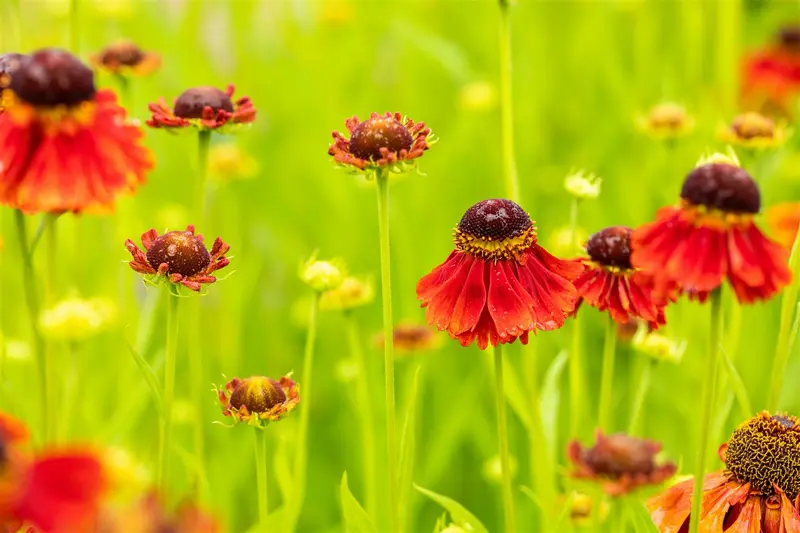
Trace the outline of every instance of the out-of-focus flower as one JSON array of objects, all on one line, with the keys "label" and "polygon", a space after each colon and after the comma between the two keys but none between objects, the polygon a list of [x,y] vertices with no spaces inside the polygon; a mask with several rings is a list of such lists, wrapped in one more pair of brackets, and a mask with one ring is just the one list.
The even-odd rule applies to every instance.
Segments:
[{"label": "out-of-focus flower", "polygon": [[792,247],[795,240],[800,222],[800,202],[784,202],[768,207],[765,211],[765,221],[772,231],[773,237],[782,245],[788,249]]},{"label": "out-of-focus flower", "polygon": [[[800,421],[795,417],[783,414],[770,415],[765,411],[739,426],[733,433],[727,443],[719,448],[720,459],[725,463],[725,470],[705,475],[703,486],[702,503],[703,512],[700,519],[700,531],[719,531],[723,523],[727,532],[800,532],[800,514],[797,507],[800,502]],[[647,506],[655,525],[661,533],[684,531],[690,519],[694,479],[689,478],[647,501]]]},{"label": "out-of-focus flower", "polygon": [[760,194],[757,184],[744,169],[730,163],[709,163],[697,167],[686,176],[681,192],[680,204],[662,208],[657,215],[657,220],[635,230],[632,239],[632,266],[652,273],[659,280],[676,283],[686,291],[696,294],[700,299],[721,285],[725,279],[729,281],[739,301],[745,303],[769,299],[792,280],[788,264],[788,250],[764,236],[754,221],[754,215],[760,211]]},{"label": "out-of-focus flower", "polygon": [[8,53],[4,54],[0,54],[0,113],[2,113],[4,106],[4,102],[3,93],[5,89],[9,87],[11,80],[11,76],[19,67],[21,63],[26,57],[24,54],[14,53]]},{"label": "out-of-focus flower", "polygon": [[374,291],[373,286],[370,280],[360,278],[351,276],[347,276],[342,281],[340,285],[336,288],[323,292],[320,301],[320,309],[325,310],[346,311],[369,304],[374,300]]},{"label": "out-of-focus flower", "polygon": [[667,298],[657,292],[651,275],[634,268],[631,264],[631,239],[632,229],[624,226],[611,226],[592,235],[586,245],[588,260],[582,260],[586,270],[573,282],[581,300],[601,311],[608,311],[612,319],[618,323],[626,323],[634,319],[641,319],[647,321],[653,329],[666,323],[664,309],[668,302]]},{"label": "out-of-focus flower", "polygon": [[680,363],[687,347],[687,342],[684,340],[676,340],[656,332],[652,332],[646,327],[640,327],[633,337],[632,344],[636,350],[658,361],[669,362],[675,364]]},{"label": "out-of-focus flower", "polygon": [[95,90],[93,71],[68,52],[54,49],[44,49],[22,59],[2,97],[5,110],[0,116],[0,203],[31,213],[100,210],[109,209],[120,194],[131,192],[142,183],[153,164],[150,152],[142,144],[143,133],[139,127],[126,122],[125,110],[117,104],[116,95],[110,90]]},{"label": "out-of-focus flower", "polygon": [[147,488],[151,481],[151,471],[142,463],[138,462],[134,456],[127,450],[121,447],[108,447],[103,454],[103,464],[109,480],[109,485],[115,488],[115,498],[123,498],[138,494]]},{"label": "out-of-focus flower", "polygon": [[76,297],[69,297],[57,303],[52,307],[43,311],[40,317],[40,327],[43,334],[51,338],[65,341],[78,342],[85,340],[101,332],[114,320],[116,313],[114,302],[106,298],[83,299]]},{"label": "out-of-focus flower", "polygon": [[243,97],[233,101],[234,86],[230,84],[225,92],[215,87],[205,86],[190,88],[183,92],[175,101],[173,107],[169,107],[163,98],[156,102],[148,105],[153,117],[147,121],[147,125],[154,128],[162,128],[172,131],[185,130],[189,128],[195,128],[202,131],[210,130],[219,133],[230,133],[241,127],[248,125],[256,119],[256,110],[249,97]]},{"label": "out-of-focus flower", "polygon": [[23,448],[29,436],[24,424],[10,415],[0,412],[0,526],[11,524],[23,524],[30,525],[43,532],[88,531],[97,518],[101,498],[106,491],[107,481],[102,461],[94,452],[77,449],[61,449],[32,454]]},{"label": "out-of-focus flower", "polygon": [[237,180],[243,180],[250,179],[257,175],[259,169],[258,162],[250,154],[243,150],[234,142],[214,145],[209,149],[208,165],[209,178],[218,183],[225,183]]},{"label": "out-of-focus flower", "polygon": [[566,191],[577,199],[595,199],[600,195],[601,189],[602,179],[591,173],[587,174],[582,170],[578,170],[567,175],[564,181],[564,186]]},{"label": "out-of-focus flower", "polygon": [[339,288],[345,279],[342,264],[336,261],[320,261],[314,255],[302,265],[300,272],[300,279],[318,293],[322,293],[335,290]]},{"label": "out-of-focus flower", "polygon": [[229,265],[229,259],[224,255],[230,250],[230,246],[217,237],[210,251],[205,248],[202,234],[195,234],[195,226],[189,225],[185,231],[170,231],[160,236],[153,228],[141,236],[144,252],[138,248],[132,240],[127,240],[125,244],[134,259],[128,263],[133,270],[143,275],[146,282],[153,284],[164,282],[181,285],[196,292],[200,291],[202,285],[214,283],[217,279],[212,273]]},{"label": "out-of-focus flower", "polygon": [[416,164],[415,159],[421,157],[434,141],[430,129],[422,122],[416,123],[411,119],[403,116],[399,113],[387,113],[380,115],[373,112],[369,119],[362,122],[355,116],[346,120],[345,124],[349,132],[350,138],[335,130],[332,135],[334,140],[327,151],[336,163],[355,172],[363,171],[370,174],[381,167],[397,173],[412,170]]},{"label": "out-of-focus flower", "polygon": [[234,378],[222,387],[217,389],[217,396],[223,408],[223,415],[233,418],[234,422],[245,422],[251,425],[262,427],[268,423],[278,421],[295,409],[300,400],[298,385],[288,376],[284,376],[278,381],[262,376],[254,376],[246,379]]},{"label": "out-of-focus flower", "polygon": [[[434,350],[441,346],[441,339],[430,326],[417,324],[398,324],[393,330],[393,341],[396,355],[399,356]],[[384,334],[382,332],[375,334],[375,346],[382,349],[384,345]]]},{"label": "out-of-focus flower", "polygon": [[145,52],[134,43],[129,41],[119,41],[108,46],[90,57],[90,63],[95,69],[105,71],[111,74],[122,76],[143,76],[154,72],[161,64],[160,56],[151,52]]},{"label": "out-of-focus flower", "polygon": [[730,125],[722,127],[719,132],[720,139],[728,143],[748,148],[755,148],[762,149],[779,147],[785,143],[787,136],[786,127],[780,124],[776,124],[774,120],[757,112],[748,112],[736,116]]},{"label": "out-of-focus flower", "polygon": [[657,465],[656,456],[661,449],[661,445],[651,440],[635,438],[621,433],[606,436],[598,431],[595,446],[586,449],[577,441],[572,441],[568,447],[568,456],[574,467],[572,476],[579,479],[586,479],[599,483],[606,494],[616,497],[624,495],[645,486],[658,485],[675,474],[677,467],[672,461]]},{"label": "out-of-focus flower", "polygon": [[[503,476],[502,469],[501,459],[499,455],[495,455],[483,463],[483,476],[489,481],[493,483],[500,484]],[[516,476],[518,465],[515,457],[511,456],[509,458],[509,474],[512,479]]]},{"label": "out-of-focus flower", "polygon": [[462,108],[467,110],[480,112],[492,110],[497,106],[497,91],[495,86],[487,81],[479,80],[470,82],[463,86],[459,93],[459,98]]},{"label": "out-of-focus flower", "polygon": [[756,109],[769,114],[783,116],[791,115],[791,110],[795,99],[800,92],[800,26],[788,26],[781,29],[774,44],[750,53],[742,61],[742,75],[741,91],[742,107],[749,109]]},{"label": "out-of-focus flower", "polygon": [[556,257],[569,257],[577,255],[582,251],[583,244],[587,241],[589,235],[584,228],[576,227],[574,230],[569,226],[558,227],[548,238],[548,247]]},{"label": "out-of-focus flower", "polygon": [[[593,520],[594,507],[598,504],[597,499],[589,495],[577,492],[573,495],[570,501],[570,506],[569,510],[570,520],[575,524],[579,526],[586,526],[591,524]],[[600,501],[598,510],[600,523],[604,523],[609,513],[609,504],[605,501]]]},{"label": "out-of-focus flower", "polygon": [[579,263],[557,259],[537,243],[536,228],[529,215],[516,203],[503,199],[492,199],[479,202],[468,209],[455,230],[454,239],[455,249],[444,262],[418,282],[417,295],[426,311],[427,323],[447,332],[465,347],[476,341],[481,350],[490,344],[513,343],[518,337],[524,345],[530,331],[559,329],[578,301],[573,281],[584,269]]},{"label": "out-of-focus flower", "polygon": [[109,511],[103,516],[96,533],[160,533],[164,532],[177,533],[220,533],[224,530],[216,519],[202,510],[194,503],[188,500],[182,501],[172,513],[165,506],[162,499],[154,492],[150,492],[128,508],[114,511]]},{"label": "out-of-focus flower", "polygon": [[688,135],[694,128],[694,119],[690,116],[682,105],[672,102],[663,102],[652,107],[647,114],[637,118],[637,124],[640,130],[652,138],[658,140],[673,140]]}]

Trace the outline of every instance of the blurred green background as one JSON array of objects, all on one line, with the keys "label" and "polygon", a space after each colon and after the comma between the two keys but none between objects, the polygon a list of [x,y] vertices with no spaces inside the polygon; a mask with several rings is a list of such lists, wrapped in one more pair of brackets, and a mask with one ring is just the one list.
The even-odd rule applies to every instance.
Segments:
[{"label": "blurred green background", "polygon": [[[186,217],[197,173],[195,136],[148,130],[145,137],[158,162],[147,183],[110,216],[64,216],[59,222],[57,296],[113,297],[119,307],[116,326],[73,351],[62,345],[52,354],[62,377],[73,364],[80,374],[68,439],[124,448],[146,477],[156,451],[157,413],[123,339],[129,338],[151,362],[163,361],[164,305],[128,266],[123,242],[153,227],[161,231],[196,223],[209,240],[218,235],[232,245],[234,275],[212,286],[201,302],[200,323],[183,320],[178,369],[178,454],[171,473],[175,497],[192,492],[233,531],[244,531],[255,522],[255,473],[249,431],[211,425],[222,418],[210,385],[227,377],[260,374],[276,377],[292,371],[301,385],[306,303],[311,292],[297,277],[299,265],[317,249],[321,258],[343,258],[352,273],[380,278],[374,186],[335,168],[326,153],[331,133],[353,114],[365,119],[371,111],[398,111],[429,125],[441,140],[419,162],[421,173],[394,180],[390,197],[395,321],[424,322],[414,291],[417,280],[445,259],[451,248],[451,231],[470,204],[503,194],[498,97],[498,8],[495,1],[199,0],[124,1],[79,0],[80,56],[84,58],[123,37],[163,56],[160,71],[132,82],[131,116],[148,119],[147,104],[162,96],[170,101],[189,86],[236,84],[237,95],[250,95],[259,113],[251,129],[233,137],[214,135],[211,146],[234,142],[258,162],[253,179],[211,182],[208,219],[204,224]],[[756,1],[520,1],[513,7],[514,115],[522,204],[538,223],[540,242],[551,247],[554,232],[568,223],[571,198],[563,190],[563,177],[572,169],[583,168],[603,178],[601,198],[581,203],[580,224],[588,233],[614,223],[635,226],[650,220],[658,207],[676,201],[682,179],[704,151],[724,149],[715,131],[737,113],[739,59],[744,52],[771,41],[779,25],[797,20],[799,3]],[[422,367],[414,482],[460,501],[495,532],[502,520],[499,487],[483,468],[497,453],[490,355],[446,340],[440,350],[398,360],[397,387],[401,414],[415,368]],[[353,493],[362,500],[359,424],[354,379],[368,380],[376,414],[383,413],[382,353],[373,343],[381,322],[380,300],[356,311],[370,365],[367,375],[348,374],[342,316],[322,313],[311,407],[309,489],[299,528],[310,532],[341,531],[338,483],[346,469]],[[668,310],[668,335],[690,341],[682,364],[656,366],[641,434],[663,442],[665,454],[691,473],[698,428],[698,394],[705,362],[707,308],[683,301]],[[3,360],[0,406],[36,426],[38,413],[34,363],[24,350],[28,337],[11,209],[0,209]],[[756,409],[763,407],[775,343],[779,301],[744,308],[739,344],[729,347]],[[2,51],[28,51],[47,46],[69,46],[68,1],[21,1],[21,32],[13,25],[12,2],[3,0]],[[636,117],[665,99],[683,104],[696,121],[695,132],[671,146],[651,139],[636,129]],[[761,182],[764,205],[799,198],[800,161],[793,142],[773,156],[774,169]],[[280,467],[294,450],[298,413],[269,428],[272,506],[280,502],[278,483],[294,483]],[[581,318],[588,371],[588,399],[597,397],[603,317],[586,307]],[[615,395],[616,429],[625,428],[631,402],[629,378],[635,352],[625,344],[619,347]],[[570,342],[570,326],[531,338],[541,373]],[[518,485],[529,485],[529,444],[521,420],[512,409],[509,418]],[[204,424],[208,480],[195,488],[191,436],[194,420]],[[443,509],[416,492],[412,494],[413,531],[430,531]],[[204,357],[206,402],[190,402],[189,358]],[[567,409],[554,412],[559,473],[566,473]],[[520,384],[525,384],[523,353],[516,345],[506,351]],[[518,491],[520,526],[529,529],[535,505]],[[715,442],[722,442],[743,416],[734,406]],[[788,385],[781,407],[798,412],[800,392]],[[380,500],[379,529],[386,527],[386,494]],[[800,372],[797,358],[792,356],[786,383]],[[144,327],[149,308],[156,310],[151,336]],[[114,78],[98,74],[97,84],[117,89]],[[567,405],[566,371],[560,381],[561,406]],[[377,442],[384,442],[383,421],[378,420]],[[586,442],[595,429],[589,424],[581,436]]]}]

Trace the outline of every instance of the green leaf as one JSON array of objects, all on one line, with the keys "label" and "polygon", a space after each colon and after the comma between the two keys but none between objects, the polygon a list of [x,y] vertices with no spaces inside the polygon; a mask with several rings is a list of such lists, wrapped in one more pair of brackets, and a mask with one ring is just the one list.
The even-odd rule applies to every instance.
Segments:
[{"label": "green leaf", "polygon": [[720,345],[720,351],[722,355],[725,368],[738,403],[742,412],[742,418],[745,419],[749,418],[753,412],[747,391],[743,381],[726,351]]},{"label": "green leaf", "polygon": [[565,350],[559,353],[553,360],[547,370],[543,384],[540,399],[540,403],[542,422],[544,433],[548,441],[548,449],[551,460],[555,463],[555,453],[557,434],[557,419],[559,411],[560,395],[561,388],[559,381],[568,359],[568,352]]},{"label": "green leaf", "polygon": [[478,518],[471,513],[459,503],[452,499],[419,486],[415,484],[414,487],[423,494],[439,504],[448,511],[454,523],[459,526],[473,533],[488,533],[488,531]]},{"label": "green leaf", "polygon": [[377,533],[376,529],[369,517],[362,507],[350,491],[347,482],[347,473],[344,472],[341,483],[340,490],[340,495],[346,533]]},{"label": "green leaf", "polygon": [[130,352],[149,388],[159,414],[163,419],[164,413],[164,408],[163,399],[161,391],[162,388],[156,374],[148,363],[131,344],[126,337],[125,342]]},{"label": "green leaf", "polygon": [[416,441],[415,437],[416,419],[419,379],[421,367],[417,367],[412,382],[401,440],[397,483],[399,498],[398,508],[400,524],[400,530],[404,530],[409,517],[408,508],[411,495],[411,487],[413,479],[413,470],[415,458]]}]

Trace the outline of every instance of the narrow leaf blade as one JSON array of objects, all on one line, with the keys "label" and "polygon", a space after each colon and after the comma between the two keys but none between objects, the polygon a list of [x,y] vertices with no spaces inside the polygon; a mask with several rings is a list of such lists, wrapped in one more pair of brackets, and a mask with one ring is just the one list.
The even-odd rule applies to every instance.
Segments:
[{"label": "narrow leaf blade", "polygon": [[416,485],[413,485],[417,490],[439,504],[448,511],[453,521],[456,525],[465,529],[473,533],[488,533],[488,531],[478,518],[476,517],[463,506],[459,503],[452,499]]},{"label": "narrow leaf blade", "polygon": [[347,473],[344,472],[341,483],[340,490],[341,501],[346,533],[378,533],[366,512],[349,490],[347,479]]}]

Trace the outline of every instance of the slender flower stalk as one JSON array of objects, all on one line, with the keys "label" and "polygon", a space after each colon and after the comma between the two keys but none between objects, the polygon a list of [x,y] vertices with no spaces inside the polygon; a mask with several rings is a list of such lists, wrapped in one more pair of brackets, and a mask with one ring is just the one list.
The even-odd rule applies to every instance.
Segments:
[{"label": "slender flower stalk", "polygon": [[208,157],[211,135],[211,131],[207,130],[200,130],[198,134],[198,178],[195,183],[195,192],[194,203],[195,211],[200,220],[204,222],[206,207],[206,191],[208,163]]},{"label": "slender flower stalk", "polygon": [[164,377],[164,410],[160,433],[158,469],[157,473],[158,485],[164,491],[168,485],[169,466],[171,453],[172,425],[173,420],[172,413],[174,398],[176,363],[177,355],[179,298],[176,287],[170,284],[167,302],[166,347]]},{"label": "slender flower stalk", "polygon": [[719,361],[719,343],[721,336],[722,319],[721,306],[721,289],[717,288],[710,293],[710,313],[709,346],[707,358],[707,363],[701,401],[702,407],[700,429],[700,440],[698,445],[697,458],[695,469],[694,486],[690,524],[690,533],[699,533],[703,487],[712,416]]},{"label": "slender flower stalk", "polygon": [[540,530],[545,530],[547,524],[551,523],[554,498],[553,490],[554,484],[554,475],[552,458],[547,445],[547,436],[544,429],[541,413],[541,401],[540,378],[538,364],[537,344],[529,344],[524,350],[523,354],[527,362],[527,371],[529,382],[529,426],[528,430],[530,451],[530,474],[532,485],[541,503],[539,519]]},{"label": "slender flower stalk", "polygon": [[611,431],[610,425],[612,410],[612,397],[615,353],[616,347],[617,325],[610,313],[606,318],[605,336],[603,353],[600,396],[599,402],[598,421],[599,427],[606,431]]},{"label": "slender flower stalk", "polygon": [[627,434],[635,436],[639,430],[640,421],[642,417],[644,402],[646,395],[650,385],[653,363],[650,357],[643,355],[639,355],[638,371],[635,378],[635,390],[628,427]]},{"label": "slender flower stalk", "polygon": [[[56,225],[59,215],[49,213],[45,215],[45,225],[44,236],[46,243],[45,296],[45,305],[52,305],[55,300],[56,288],[58,284],[59,259],[58,254],[58,235]],[[57,357],[53,343],[45,341],[45,375],[47,402],[48,408],[53,408],[56,404],[58,395],[56,390],[57,384],[53,374],[54,370],[52,362]],[[60,417],[56,416],[49,410],[45,423],[45,438],[48,443],[59,435]]]},{"label": "slender flower stalk", "polygon": [[257,490],[259,517],[259,522],[262,526],[266,523],[268,515],[268,501],[267,452],[267,438],[265,429],[257,427],[253,428],[255,457],[257,473]]},{"label": "slender flower stalk", "polygon": [[520,202],[520,192],[515,159],[514,140],[512,80],[512,58],[511,35],[510,0],[499,0],[500,12],[499,22],[500,78],[501,126],[501,140],[503,157],[505,189],[507,198],[516,202]]},{"label": "slender flower stalk", "polygon": [[[572,331],[571,352],[569,358],[570,406],[570,435],[577,436],[579,431],[581,421],[584,402],[583,397],[584,386],[583,385],[583,366],[581,348],[581,331],[577,314],[572,325]],[[571,243],[573,246],[578,222],[578,206],[580,201],[578,197],[574,197],[571,205],[570,216],[570,235]]]},{"label": "slender flower stalk", "polygon": [[393,325],[392,310],[389,217],[389,178],[387,169],[381,168],[376,171],[380,248],[381,276],[381,289],[383,312],[385,392],[386,424],[388,461],[389,493],[390,500],[389,513],[390,531],[397,531],[399,516],[399,503],[397,481],[397,452],[395,395]]},{"label": "slender flower stalk", "polygon": [[496,385],[496,398],[498,433],[498,441],[501,461],[503,502],[505,529],[506,533],[513,533],[517,531],[516,524],[512,483],[507,425],[506,402],[504,388],[503,363],[502,356],[502,345],[497,345],[494,349],[495,375]]},{"label": "slender flower stalk", "polygon": [[78,54],[80,51],[80,21],[79,0],[70,0],[70,46],[71,50],[74,54]]}]

